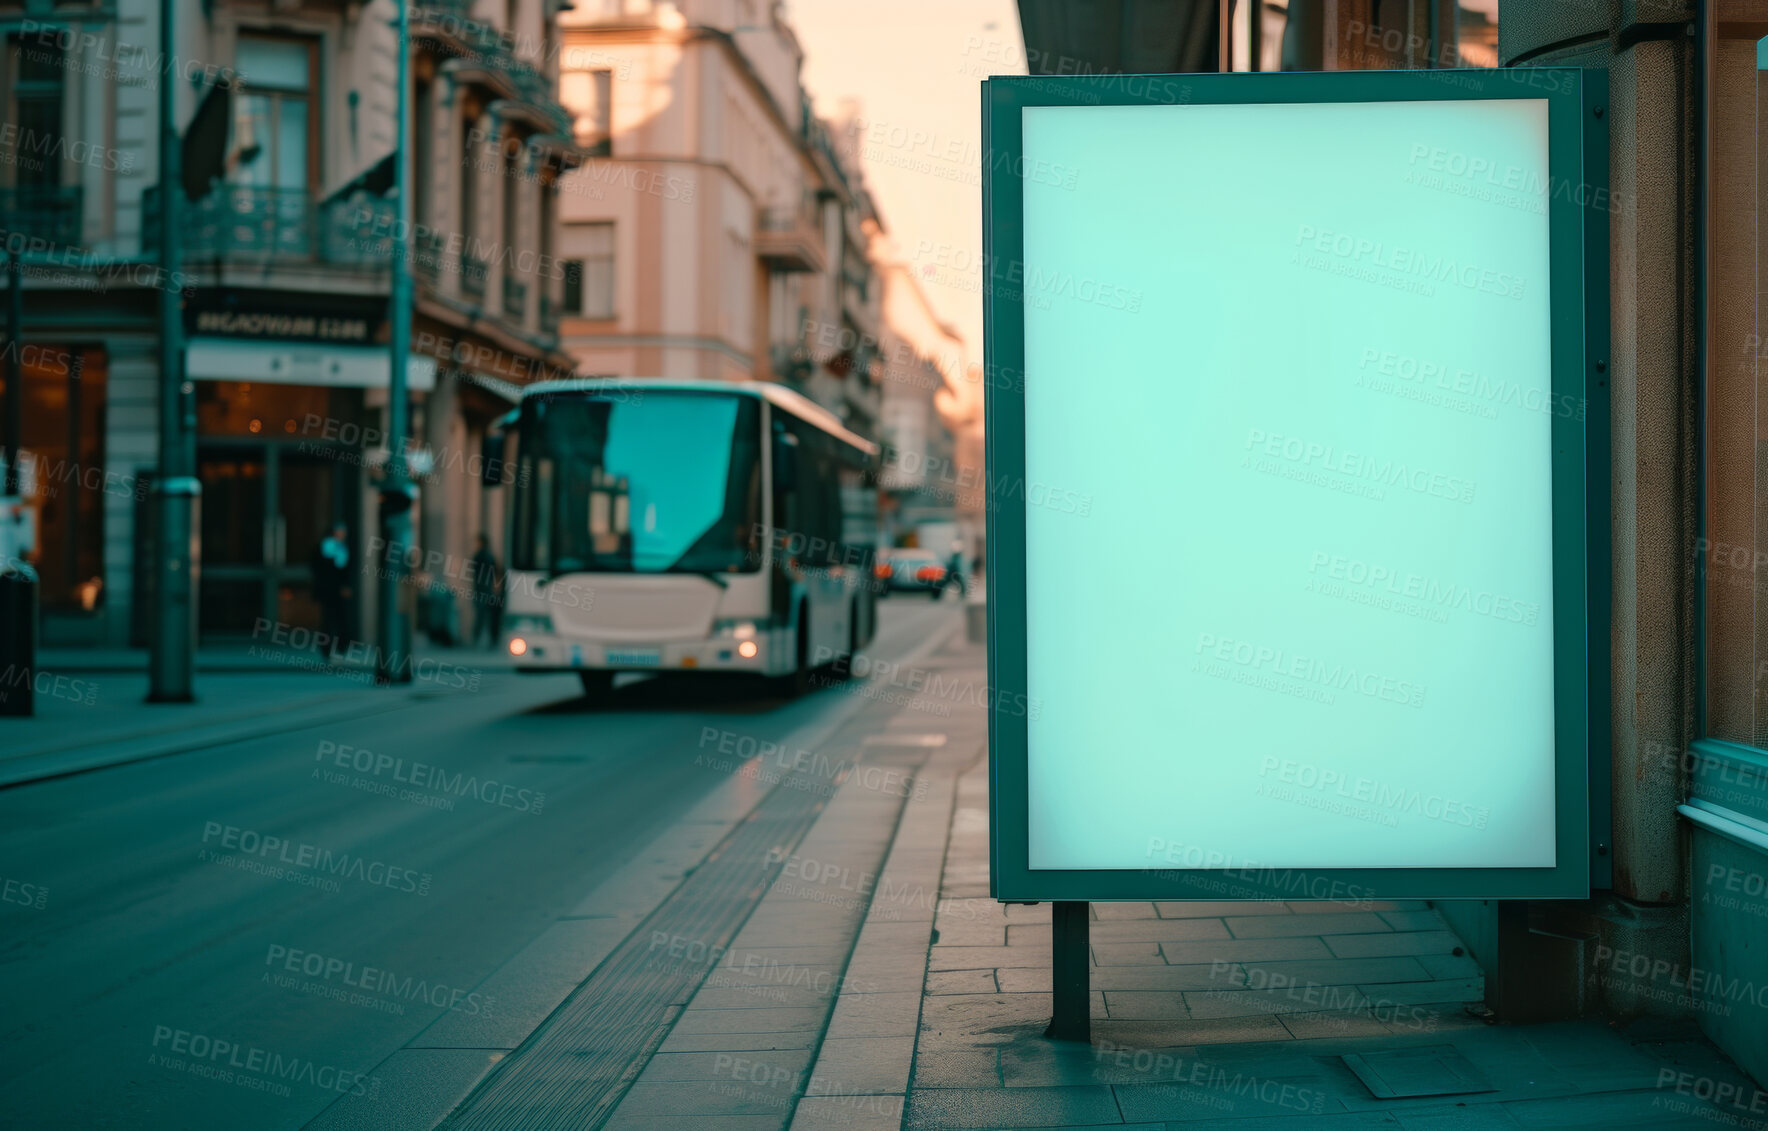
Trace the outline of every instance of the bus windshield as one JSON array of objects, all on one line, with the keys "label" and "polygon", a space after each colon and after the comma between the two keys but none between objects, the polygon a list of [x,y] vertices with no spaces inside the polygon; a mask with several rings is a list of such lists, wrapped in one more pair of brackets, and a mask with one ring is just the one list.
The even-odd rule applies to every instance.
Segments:
[{"label": "bus windshield", "polygon": [[608,396],[589,393],[541,395],[524,403],[520,440],[513,567],[556,575],[567,572],[688,573],[751,572],[759,569],[759,531],[762,521],[758,407],[753,398],[703,393],[628,391]]}]

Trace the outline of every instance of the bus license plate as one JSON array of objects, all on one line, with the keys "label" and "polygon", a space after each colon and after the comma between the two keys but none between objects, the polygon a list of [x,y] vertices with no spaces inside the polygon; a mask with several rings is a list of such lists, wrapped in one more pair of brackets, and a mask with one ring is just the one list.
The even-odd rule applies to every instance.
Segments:
[{"label": "bus license plate", "polygon": [[606,661],[609,666],[659,667],[661,661],[660,650],[611,650],[606,653]]}]

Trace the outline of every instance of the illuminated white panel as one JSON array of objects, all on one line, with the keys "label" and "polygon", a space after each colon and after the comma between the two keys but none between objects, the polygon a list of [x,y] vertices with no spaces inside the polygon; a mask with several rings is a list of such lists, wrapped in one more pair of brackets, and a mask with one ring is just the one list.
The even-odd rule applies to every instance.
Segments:
[{"label": "illuminated white panel", "polygon": [[1547,102],[1524,99],[1450,102],[1029,108],[1024,111],[1030,866],[1034,869],[1455,867],[1547,867],[1555,864],[1550,429],[1554,414],[1582,413],[1549,393]]}]

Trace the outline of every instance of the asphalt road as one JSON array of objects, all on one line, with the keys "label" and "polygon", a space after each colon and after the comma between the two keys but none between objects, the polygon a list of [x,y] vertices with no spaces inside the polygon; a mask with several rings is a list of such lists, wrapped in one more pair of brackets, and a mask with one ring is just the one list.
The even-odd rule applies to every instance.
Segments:
[{"label": "asphalt road", "polygon": [[[572,677],[493,675],[474,693],[444,694],[388,713],[0,791],[0,877],[14,882],[0,909],[0,1001],[4,1001],[3,1124],[16,1127],[299,1128],[449,1008],[472,1009],[472,990],[724,780],[728,772],[707,766],[706,726],[777,741],[853,705],[847,689],[825,689],[795,703],[757,697],[754,687],[660,678],[621,688],[611,709],[587,710]],[[959,615],[954,605],[899,598],[881,603],[881,632],[868,655],[896,661]],[[420,780],[417,802],[396,792],[410,787],[343,746],[401,758],[408,778],[416,761],[497,785],[463,793],[453,777]],[[316,963],[332,963],[319,983],[341,989],[366,982],[372,991],[354,1003],[302,990]],[[284,1081],[284,1096],[253,1086],[268,1078]],[[391,797],[356,787],[364,781],[395,791]],[[41,909],[16,897],[46,892]],[[239,1050],[215,1055],[218,1040]]]}]

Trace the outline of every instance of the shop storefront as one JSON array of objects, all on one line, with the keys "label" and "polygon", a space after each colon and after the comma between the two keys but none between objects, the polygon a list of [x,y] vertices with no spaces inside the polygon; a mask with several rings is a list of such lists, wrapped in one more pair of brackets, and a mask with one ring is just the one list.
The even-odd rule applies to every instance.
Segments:
[{"label": "shop storefront", "polygon": [[[319,543],[336,524],[345,527],[355,563],[365,559],[373,517],[371,483],[386,448],[379,424],[385,401],[390,356],[383,342],[385,302],[370,298],[316,303],[313,296],[230,293],[198,296],[190,303],[187,369],[197,393],[197,474],[202,484],[199,630],[205,641],[250,635],[261,620],[315,629],[321,612],[312,595],[312,563]],[[427,359],[413,358],[408,374],[411,391],[421,395],[434,388],[435,366]],[[360,626],[368,585],[357,585],[352,592],[352,618]]]},{"label": "shop storefront", "polygon": [[[107,494],[131,494],[135,485],[106,469],[104,445],[108,382],[108,354],[102,347],[67,343],[28,343],[18,350],[18,367],[0,366],[0,390],[15,370],[22,377],[21,449],[21,494],[35,532],[33,561],[39,575],[43,616],[60,630],[62,621],[95,622],[105,606],[104,505]],[[66,634],[80,636],[79,623]]]}]

